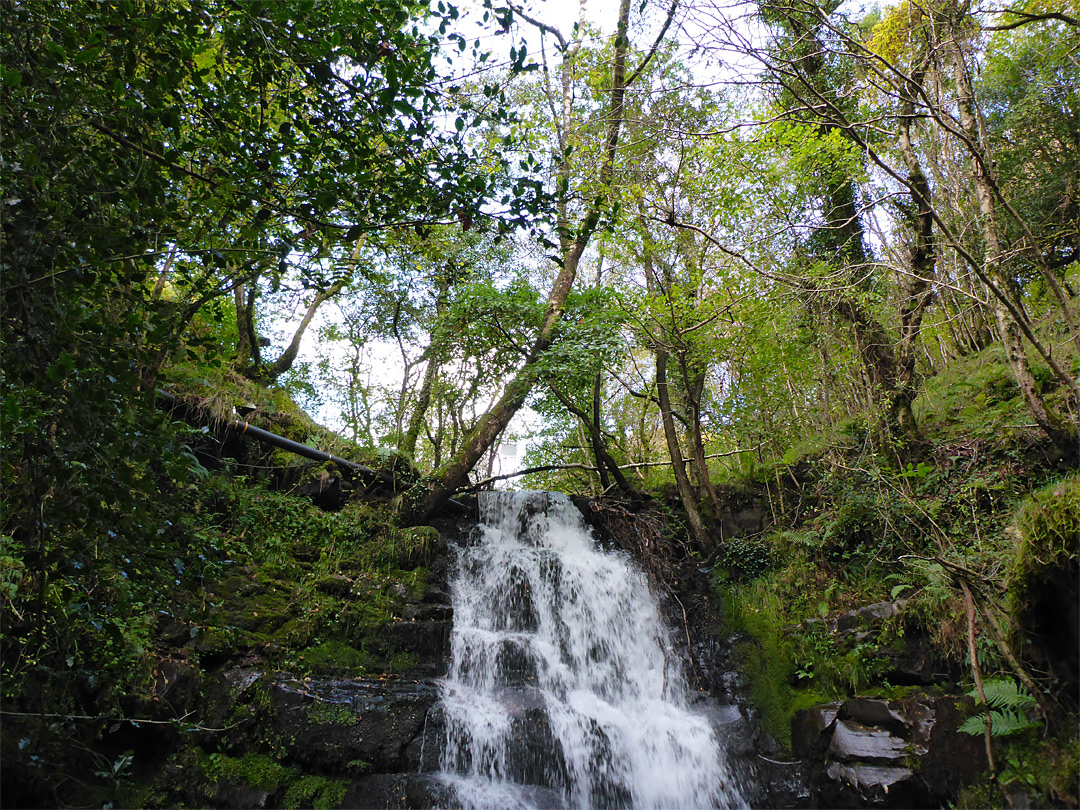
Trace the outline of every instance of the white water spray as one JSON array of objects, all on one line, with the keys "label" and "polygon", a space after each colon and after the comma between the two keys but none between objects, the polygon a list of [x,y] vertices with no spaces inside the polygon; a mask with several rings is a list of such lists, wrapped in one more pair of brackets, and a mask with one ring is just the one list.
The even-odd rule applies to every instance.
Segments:
[{"label": "white water spray", "polygon": [[480,540],[459,550],[452,590],[454,614],[451,669],[441,689],[448,734],[442,760],[443,775],[465,807],[479,810],[517,808],[722,808],[747,806],[733,784],[714,731],[706,719],[690,711],[684,676],[643,575],[624,555],[598,550],[579,513],[566,497],[555,493],[482,493]]}]

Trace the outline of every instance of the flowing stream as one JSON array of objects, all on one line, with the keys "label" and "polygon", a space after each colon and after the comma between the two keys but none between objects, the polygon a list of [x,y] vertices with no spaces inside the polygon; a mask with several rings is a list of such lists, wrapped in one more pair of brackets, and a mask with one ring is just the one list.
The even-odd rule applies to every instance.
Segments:
[{"label": "flowing stream", "polygon": [[454,619],[451,666],[440,696],[448,730],[441,762],[443,779],[453,787],[461,804],[474,810],[521,808],[721,808],[746,806],[726,768],[723,751],[708,720],[691,711],[681,666],[643,573],[624,555],[598,549],[580,514],[564,495],[536,492],[494,492],[481,494],[481,527],[478,539],[459,549],[452,584]]}]

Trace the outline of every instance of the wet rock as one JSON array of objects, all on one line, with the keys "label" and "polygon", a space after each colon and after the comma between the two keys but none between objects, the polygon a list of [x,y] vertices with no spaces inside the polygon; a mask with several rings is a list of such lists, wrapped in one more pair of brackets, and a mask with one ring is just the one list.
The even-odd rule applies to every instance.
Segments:
[{"label": "wet rock", "polygon": [[527,644],[517,639],[507,638],[500,643],[494,667],[497,682],[512,686],[535,685],[538,679],[537,665],[536,658]]},{"label": "wet rock", "polygon": [[895,700],[856,698],[837,704],[825,704],[796,714],[792,729],[793,751],[808,762],[812,782],[823,806],[850,807],[876,806],[889,807],[937,807],[955,797],[959,788],[976,780],[986,765],[980,739],[956,731],[965,713],[960,709],[971,698],[919,696]]},{"label": "wet rock", "polygon": [[150,692],[153,701],[160,701],[167,705],[177,714],[188,711],[196,705],[198,698],[197,694],[201,681],[201,671],[185,661],[163,660],[158,663],[152,673],[153,681]]},{"label": "wet rock", "polygon": [[721,519],[722,536],[726,538],[733,538],[748,535],[759,534],[768,528],[771,523],[771,516],[766,504],[759,499],[755,498],[751,502],[730,511],[725,511]]},{"label": "wet rock", "polygon": [[824,624],[831,633],[853,633],[865,628],[873,628],[886,620],[900,615],[907,604],[908,600],[901,599],[891,602],[882,602],[870,604],[838,615],[829,619],[811,618],[799,625],[792,626],[789,630],[793,632]]},{"label": "wet rock", "polygon": [[562,745],[555,736],[545,707],[535,706],[527,709],[521,714],[513,718],[506,753],[508,774],[519,784],[540,786],[559,791],[568,790],[571,782]]},{"label": "wet rock", "polygon": [[164,644],[170,647],[181,648],[191,637],[191,627],[188,623],[172,619],[169,615],[162,619],[162,626],[158,633],[157,639]]},{"label": "wet rock", "polygon": [[865,762],[883,764],[901,760],[905,754],[906,743],[902,738],[892,735],[889,731],[848,721],[836,720],[834,726],[828,750],[829,759],[851,762]]},{"label": "wet rock", "polygon": [[319,772],[342,773],[354,762],[363,761],[374,771],[384,773],[415,772],[421,765],[420,759],[429,735],[435,733],[427,721],[438,695],[436,685],[423,681],[376,681],[286,680],[272,684],[272,704],[274,711],[274,730],[279,738],[287,741],[288,754],[304,766]]},{"label": "wet rock", "polygon": [[907,600],[899,600],[894,602],[884,602],[874,603],[840,615],[836,620],[836,630],[842,632],[855,629],[861,626],[870,626],[899,615],[907,603]]},{"label": "wet rock", "polygon": [[844,702],[840,708],[838,715],[842,720],[849,720],[867,726],[876,726],[887,729],[895,734],[904,734],[910,725],[908,719],[896,704],[890,705],[890,701],[882,699],[864,698],[857,697]]},{"label": "wet rock", "polygon": [[1036,664],[1058,681],[1057,692],[1066,703],[1075,706],[1080,702],[1080,580],[1074,561],[1071,566],[1062,563],[1063,567],[1049,567],[1034,574],[1027,585],[1025,603],[1019,617],[1030,641],[1031,653]]},{"label": "wet rock", "polygon": [[427,621],[448,621],[452,619],[453,609],[451,605],[421,603],[423,604],[409,604],[405,606],[402,613],[403,617],[408,620]]},{"label": "wet rock", "polygon": [[823,755],[828,746],[833,724],[839,712],[841,703],[836,702],[823,704],[804,710],[796,711],[792,721],[792,748],[798,757],[812,758]]},{"label": "wet rock", "polygon": [[416,656],[416,666],[410,670],[416,674],[432,676],[439,676],[445,673],[447,666],[447,659],[450,649],[451,621],[402,621],[391,623],[384,632],[390,654],[405,652]]},{"label": "wet rock", "polygon": [[539,615],[535,606],[528,574],[515,566],[510,569],[506,591],[503,596],[506,608],[499,615],[494,629],[529,633],[536,632],[539,627]]},{"label": "wet rock", "polygon": [[325,476],[305,484],[297,489],[297,494],[311,498],[314,504],[324,511],[336,511],[342,508],[349,492],[343,486],[341,478],[337,476]]},{"label": "wet rock", "polygon": [[433,776],[410,774],[373,774],[353,781],[348,788],[341,806],[347,808],[378,808],[386,810],[429,810],[433,808],[450,807],[455,804],[453,789]]},{"label": "wet rock", "polygon": [[262,678],[264,673],[260,670],[248,668],[235,668],[224,672],[223,675],[231,690],[234,699],[246,691],[259,680]]},{"label": "wet rock", "polygon": [[221,808],[266,808],[273,792],[265,789],[253,787],[226,779],[222,779],[217,782],[213,789],[212,807]]},{"label": "wet rock", "polygon": [[[910,787],[915,774],[908,767],[880,766],[861,764],[852,765],[834,762],[828,765],[826,772],[833,784],[823,791],[820,798],[827,806],[846,807],[859,807],[868,804],[896,807],[914,807],[916,803],[911,799],[914,792]],[[843,785],[851,791],[842,790]]]},{"label": "wet rock", "polygon": [[940,679],[945,673],[940,672],[928,639],[922,634],[909,630],[903,640],[903,647],[892,656],[892,668],[886,677],[889,683],[899,686],[926,686]]}]

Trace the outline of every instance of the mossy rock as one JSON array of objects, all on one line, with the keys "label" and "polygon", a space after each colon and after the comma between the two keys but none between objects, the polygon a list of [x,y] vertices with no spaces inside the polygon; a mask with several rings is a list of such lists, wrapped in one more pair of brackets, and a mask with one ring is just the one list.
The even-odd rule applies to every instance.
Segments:
[{"label": "mossy rock", "polygon": [[299,658],[304,667],[313,673],[327,675],[361,675],[378,665],[377,659],[363,651],[356,648],[341,640],[333,639],[307,649],[300,653]]},{"label": "mossy rock", "polygon": [[1022,600],[1033,578],[1055,569],[1075,572],[1080,559],[1080,476],[1075,475],[1051,484],[1032,494],[1018,510],[1010,531],[1017,540],[1016,554],[1009,577],[1010,592],[1014,599]]},{"label": "mossy rock", "polygon": [[1056,689],[1064,701],[1075,707],[1080,689],[1080,543],[1080,476],[1074,475],[1035,492],[1019,509],[1010,530],[1017,541],[1015,557],[1008,577],[1008,608],[1017,624],[1024,632],[1025,653],[1038,669],[1047,673],[1057,681]]}]

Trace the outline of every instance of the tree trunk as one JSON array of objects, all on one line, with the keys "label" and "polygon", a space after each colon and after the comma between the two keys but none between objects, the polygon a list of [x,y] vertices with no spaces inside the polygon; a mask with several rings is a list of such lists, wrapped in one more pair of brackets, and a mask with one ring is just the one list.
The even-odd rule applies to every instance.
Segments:
[{"label": "tree trunk", "polygon": [[711,541],[697,505],[697,499],[690,484],[673,418],[667,378],[667,364],[668,356],[666,351],[658,346],[655,351],[656,367],[656,381],[661,419],[678,492],[689,522],[692,534],[699,550],[705,552],[710,549]]},{"label": "tree trunk", "polygon": [[272,364],[256,370],[252,376],[257,377],[260,381],[271,382],[275,380],[291,368],[298,354],[303,336],[317,310],[324,302],[338,293],[344,285],[342,281],[317,294],[308,308],[301,322],[297,328],[289,345],[279,358]]},{"label": "tree trunk", "polygon": [[954,19],[952,30],[951,47],[960,125],[972,157],[974,187],[979,206],[982,231],[986,247],[984,273],[998,290],[992,300],[1007,359],[1029,411],[1037,424],[1059,449],[1068,453],[1075,452],[1080,441],[1080,429],[1075,422],[1064,420],[1047,406],[1038,388],[1026,354],[1022,331],[1015,314],[1021,311],[1014,294],[1013,284],[1004,267],[1003,232],[998,215],[989,172],[989,159],[982,146],[975,114],[974,93],[960,41],[962,35]]},{"label": "tree trunk", "polygon": [[705,386],[705,372],[696,369],[691,373],[690,362],[684,355],[680,359],[680,365],[682,369],[687,393],[687,398],[690,410],[689,419],[689,431],[692,447],[692,458],[700,486],[704,489],[713,509],[714,517],[719,520],[722,514],[722,507],[717,492],[711,481],[705,451],[701,425],[701,401]]},{"label": "tree trunk", "polygon": [[[254,288],[245,295],[246,284],[237,283],[233,290],[234,302],[237,324],[237,356],[236,361],[238,368],[258,368],[261,359],[259,347],[254,325]],[[250,282],[253,288],[257,283],[257,279]]]},{"label": "tree trunk", "polygon": [[[592,417],[589,421],[590,436],[593,447],[594,458],[596,459],[602,490],[606,491],[610,485],[608,477],[605,458],[610,459],[606,451],[600,431],[601,417],[600,413],[602,386],[602,373],[598,370],[594,376],[592,391]],[[625,490],[625,478],[621,479],[620,488]]]},{"label": "tree trunk", "polygon": [[[866,251],[864,229],[860,218],[856,185],[850,176],[824,181],[826,202],[825,227],[815,232],[820,260],[837,263],[848,272],[847,289],[840,290],[832,302],[823,298],[817,301],[821,309],[831,309],[852,328],[855,347],[874,401],[886,403],[885,412],[890,412],[897,379],[897,360],[891,339],[880,321],[865,305],[862,296],[870,287],[870,265]],[[792,93],[803,108],[790,111],[797,121],[803,113],[809,113],[819,120],[820,131],[824,134],[838,133],[852,140],[851,129],[830,110],[832,92],[825,54],[829,51],[821,40],[821,9],[813,5],[802,8],[771,2],[764,5],[784,18],[786,30],[794,36],[796,43],[786,63],[774,69],[780,83]]]},{"label": "tree trunk", "polygon": [[578,264],[586,241],[581,237],[565,256],[563,266],[551,290],[541,327],[524,364],[505,388],[498,401],[483,415],[442,470],[437,473],[423,492],[409,491],[416,502],[402,504],[398,519],[404,523],[411,524],[425,521],[441,507],[466,480],[469,473],[523,405],[536,381],[536,363],[552,343],[554,328],[561,315],[575,277]]},{"label": "tree trunk", "polygon": [[441,364],[436,361],[433,346],[429,346],[427,364],[417,402],[412,414],[400,447],[401,452],[411,459],[415,457],[415,448],[431,402],[433,386]]},{"label": "tree trunk", "polygon": [[[599,423],[590,419],[588,413],[574,405],[572,401],[564,394],[553,386],[549,386],[550,390],[569,412],[577,417],[588,434],[589,443],[593,450],[602,488],[606,490],[610,485],[608,473],[615,479],[616,485],[623,492],[630,493],[634,491],[614,458],[607,452],[603,439]],[[598,413],[594,410],[594,418],[598,418]]]},{"label": "tree trunk", "polygon": [[901,280],[900,337],[897,354],[896,379],[892,389],[887,418],[892,433],[897,434],[918,435],[918,430],[911,407],[918,390],[915,379],[916,353],[923,315],[933,296],[932,286],[936,267],[931,189],[912,145],[911,129],[915,119],[916,101],[921,94],[926,62],[925,52],[917,57],[919,64],[904,85],[904,98],[898,131],[898,147],[908,172],[908,182],[912,203],[915,208],[912,225],[915,238],[909,257],[909,274]]},{"label": "tree trunk", "polygon": [[[438,471],[426,485],[415,487],[406,494],[399,510],[399,521],[406,525],[427,521],[466,480],[469,473],[523,405],[536,381],[536,364],[553,340],[555,327],[562,316],[565,304],[574,282],[582,255],[602,216],[604,199],[589,208],[577,229],[572,229],[565,216],[566,204],[560,204],[559,234],[562,251],[562,265],[550,292],[540,328],[523,365],[508,384],[497,402],[483,415],[444,468]],[[628,42],[629,0],[621,0],[614,46],[612,81],[604,160],[598,175],[599,186],[606,189],[611,183],[624,113],[625,79],[625,64]],[[564,56],[563,119],[561,131],[565,132],[569,122],[570,89],[568,85],[570,53]],[[568,178],[569,149],[562,149],[558,176]]]}]

